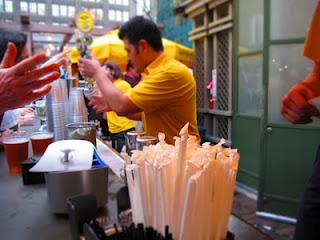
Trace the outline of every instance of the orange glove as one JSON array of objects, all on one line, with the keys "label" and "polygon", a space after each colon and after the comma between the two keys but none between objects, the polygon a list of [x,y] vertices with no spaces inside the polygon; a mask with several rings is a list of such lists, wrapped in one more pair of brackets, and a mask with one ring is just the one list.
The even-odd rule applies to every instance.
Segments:
[{"label": "orange glove", "polygon": [[293,86],[282,100],[282,105],[281,112],[284,117],[289,121],[296,124],[303,124],[312,122],[311,116],[320,116],[320,112],[311,104],[308,101],[320,95],[320,76],[319,65],[315,64],[313,71],[309,74],[305,80]]}]

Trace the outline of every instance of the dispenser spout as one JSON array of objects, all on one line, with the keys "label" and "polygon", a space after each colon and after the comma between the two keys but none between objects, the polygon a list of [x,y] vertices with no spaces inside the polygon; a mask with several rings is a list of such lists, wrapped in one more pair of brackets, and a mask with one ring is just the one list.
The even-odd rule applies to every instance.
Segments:
[{"label": "dispenser spout", "polygon": [[66,148],[68,149],[60,149],[62,150],[60,151],[64,153],[64,157],[63,162],[69,162],[70,161],[69,154],[76,149],[72,149]]}]

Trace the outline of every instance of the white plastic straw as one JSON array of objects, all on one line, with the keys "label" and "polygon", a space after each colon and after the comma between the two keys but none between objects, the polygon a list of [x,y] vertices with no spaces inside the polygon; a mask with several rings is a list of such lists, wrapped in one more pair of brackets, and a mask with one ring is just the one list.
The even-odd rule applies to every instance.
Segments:
[{"label": "white plastic straw", "polygon": [[225,140],[221,140],[218,145],[212,146],[207,142],[200,147],[195,137],[189,137],[187,132],[188,124],[180,131],[180,137],[176,137],[175,147],[166,143],[164,134],[159,133],[159,143],[145,147],[142,151],[135,151],[130,160],[136,163],[126,168],[131,203],[133,211],[133,218],[135,223],[141,222],[146,226],[151,226],[160,233],[164,234],[165,225],[169,225],[170,230],[173,234],[173,238],[178,240],[211,239],[225,239],[228,228],[228,223],[231,210],[239,159],[239,155],[236,150],[227,149],[223,147]]}]

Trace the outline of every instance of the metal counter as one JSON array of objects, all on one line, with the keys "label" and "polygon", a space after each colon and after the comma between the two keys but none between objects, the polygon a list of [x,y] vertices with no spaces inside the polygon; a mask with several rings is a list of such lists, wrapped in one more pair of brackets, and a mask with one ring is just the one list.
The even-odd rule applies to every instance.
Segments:
[{"label": "metal counter", "polygon": [[[9,240],[58,240],[71,239],[71,234],[69,228],[69,224],[67,216],[63,215],[55,215],[50,212],[47,195],[47,190],[45,185],[30,185],[26,186],[22,184],[22,177],[19,175],[13,175],[9,174],[8,168],[3,150],[0,153],[0,239]],[[236,240],[247,240],[251,239],[260,240],[272,239],[238,218],[232,215],[230,223],[230,231],[234,233]],[[109,178],[109,193],[108,202],[104,213],[111,216],[116,216],[117,212],[116,197],[116,193],[123,185],[119,178],[110,171]]]}]

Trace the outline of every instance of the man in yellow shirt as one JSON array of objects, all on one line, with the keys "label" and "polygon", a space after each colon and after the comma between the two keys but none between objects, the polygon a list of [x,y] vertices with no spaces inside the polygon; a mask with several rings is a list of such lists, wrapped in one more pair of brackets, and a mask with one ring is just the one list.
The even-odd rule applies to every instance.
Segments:
[{"label": "man in yellow shirt", "polygon": [[[305,44],[304,55],[314,61],[314,65],[313,68],[309,74],[303,81],[296,84],[292,87],[282,101],[282,106],[281,113],[287,120],[295,124],[308,123],[312,121],[311,117],[315,116],[319,118],[320,112],[308,101],[320,95],[320,3],[319,1]],[[312,174],[307,184],[301,201],[299,210],[294,238],[294,240],[316,240],[320,239],[320,148],[319,146],[313,168]]]},{"label": "man in yellow shirt", "polygon": [[[125,143],[125,133],[132,130],[135,130],[135,125],[134,121],[122,116],[118,116],[114,111],[107,111],[106,114],[108,125],[112,142],[112,147],[120,153]],[[102,65],[108,75],[109,75],[114,86],[124,93],[128,92],[131,88],[129,83],[122,79],[122,75],[119,65],[114,62],[109,61]]]},{"label": "man in yellow shirt", "polygon": [[98,85],[104,98],[92,97],[91,102],[96,111],[103,111],[111,109],[121,116],[127,116],[137,120],[142,117],[144,129],[148,133],[156,136],[160,132],[165,133],[167,143],[174,143],[173,137],[178,135],[181,128],[188,122],[190,122],[189,133],[200,138],[197,127],[196,104],[196,84],[192,74],[186,66],[167,55],[163,50],[161,34],[155,23],[141,16],[136,16],[124,24],[119,31],[119,37],[123,40],[129,59],[137,73],[143,75],[143,80],[137,85],[125,94],[112,85],[112,81],[106,81],[104,75],[100,70],[98,62],[94,60],[82,59],[79,60],[79,70],[83,75],[94,78]]}]

